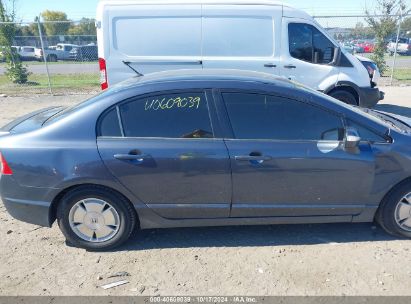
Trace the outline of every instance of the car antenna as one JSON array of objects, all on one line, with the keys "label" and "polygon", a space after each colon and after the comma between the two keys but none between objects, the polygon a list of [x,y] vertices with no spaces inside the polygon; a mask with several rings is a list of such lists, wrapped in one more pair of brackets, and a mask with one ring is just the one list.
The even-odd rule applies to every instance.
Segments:
[{"label": "car antenna", "polygon": [[131,62],[129,61],[122,61],[122,62],[136,73],[139,77],[144,76],[143,74],[139,72],[131,66]]}]

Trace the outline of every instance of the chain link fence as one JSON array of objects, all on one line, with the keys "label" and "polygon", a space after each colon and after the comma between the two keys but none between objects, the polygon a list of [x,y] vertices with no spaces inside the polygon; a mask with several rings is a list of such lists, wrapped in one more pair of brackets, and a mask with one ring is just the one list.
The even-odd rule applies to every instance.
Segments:
[{"label": "chain link fence", "polygon": [[[334,39],[338,41],[345,50],[358,56],[368,57],[372,57],[375,46],[375,35],[372,30],[368,27],[365,15],[358,15],[354,16],[316,16],[315,19]],[[404,15],[392,35],[386,39],[387,51],[385,57],[387,68],[382,74],[380,85],[411,85],[411,15]],[[377,15],[372,17],[376,18],[383,17]],[[393,17],[398,18],[401,16],[394,16]]]},{"label": "chain link fence", "polygon": [[[84,19],[76,21],[59,21],[16,23],[16,32],[13,49],[23,61],[30,73],[27,84],[13,84],[5,74],[6,65],[0,48],[0,90],[0,94],[14,95],[31,94],[71,94],[92,93],[100,91],[99,80],[98,55],[95,24],[93,19]],[[348,51],[363,56],[371,56],[374,49],[375,37],[372,31],[368,27],[364,16],[318,16],[314,19]],[[409,54],[391,56],[387,51],[386,62],[389,67],[382,79],[381,84],[391,84],[391,72],[393,77],[393,85],[402,85],[411,84],[411,49]],[[398,29],[397,34],[399,38],[411,37],[411,29],[404,27]],[[392,40],[396,40],[397,36],[393,35],[387,39],[387,44]],[[403,20],[411,17],[404,15]]]},{"label": "chain link fence", "polygon": [[[7,65],[0,49],[0,94],[12,95],[35,94],[73,94],[92,93],[100,91],[99,80],[98,53],[96,32],[94,19],[84,19],[77,21],[57,21],[21,23],[16,23],[16,33],[12,48],[22,61],[30,73],[26,84],[13,84],[5,74]],[[0,26],[5,25],[0,22]]]}]

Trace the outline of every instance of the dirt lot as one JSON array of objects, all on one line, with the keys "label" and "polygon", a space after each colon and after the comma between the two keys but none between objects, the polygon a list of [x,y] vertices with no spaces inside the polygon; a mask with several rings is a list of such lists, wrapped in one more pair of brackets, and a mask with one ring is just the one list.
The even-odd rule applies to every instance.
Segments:
[{"label": "dirt lot", "polygon": [[[0,295],[223,295],[411,295],[411,241],[391,237],[372,224],[349,224],[206,228],[157,230],[139,232],[126,245],[114,252],[93,253],[67,246],[56,224],[52,229],[25,224],[12,219],[0,203]],[[0,98],[0,126],[16,117],[36,109],[52,105],[72,104],[86,96],[36,96],[32,97]],[[385,102],[378,107],[411,116],[411,91],[411,87],[393,88],[386,87],[387,96]],[[127,271],[129,284],[106,290],[97,287],[122,278],[106,278],[119,271]]]}]

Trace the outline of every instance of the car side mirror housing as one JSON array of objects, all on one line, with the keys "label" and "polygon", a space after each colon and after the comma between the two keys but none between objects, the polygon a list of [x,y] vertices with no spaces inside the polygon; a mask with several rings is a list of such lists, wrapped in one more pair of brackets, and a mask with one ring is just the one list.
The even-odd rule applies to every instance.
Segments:
[{"label": "car side mirror housing", "polygon": [[345,138],[344,143],[345,148],[352,149],[358,147],[361,140],[361,138],[359,135],[357,130],[353,128],[347,128],[346,130],[346,134]]},{"label": "car side mirror housing", "polygon": [[333,53],[333,59],[330,63],[330,65],[338,66],[340,62],[341,54],[341,48],[337,46],[335,48],[334,46]]}]

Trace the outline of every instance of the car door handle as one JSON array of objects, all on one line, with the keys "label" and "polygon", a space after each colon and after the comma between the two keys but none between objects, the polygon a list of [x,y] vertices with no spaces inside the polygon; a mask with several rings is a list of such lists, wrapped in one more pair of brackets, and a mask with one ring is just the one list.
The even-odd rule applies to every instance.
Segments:
[{"label": "car door handle", "polygon": [[272,63],[267,63],[263,65],[265,66],[264,67],[270,68],[274,68],[278,66]]},{"label": "car door handle", "polygon": [[142,154],[115,154],[114,157],[115,158],[119,160],[136,160],[140,162],[141,162],[145,159],[149,157],[148,155]]},{"label": "car door handle", "polygon": [[240,161],[254,161],[261,162],[270,160],[273,158],[270,156],[258,156],[246,155],[242,155],[240,156],[235,156],[235,160]]},{"label": "car door handle", "polygon": [[297,67],[295,65],[289,64],[290,65],[285,65],[284,68],[290,69],[294,69]]}]

